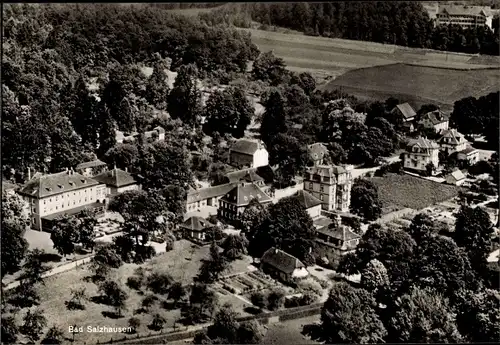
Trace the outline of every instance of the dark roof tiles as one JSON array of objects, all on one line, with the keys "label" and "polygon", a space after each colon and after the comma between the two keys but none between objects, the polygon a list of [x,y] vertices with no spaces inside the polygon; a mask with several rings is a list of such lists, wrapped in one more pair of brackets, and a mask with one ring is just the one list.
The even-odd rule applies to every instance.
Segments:
[{"label": "dark roof tiles", "polygon": [[279,249],[272,247],[264,253],[261,259],[261,263],[266,264],[282,272],[287,274],[291,274],[295,269],[305,268],[305,266],[300,260],[289,254]]}]

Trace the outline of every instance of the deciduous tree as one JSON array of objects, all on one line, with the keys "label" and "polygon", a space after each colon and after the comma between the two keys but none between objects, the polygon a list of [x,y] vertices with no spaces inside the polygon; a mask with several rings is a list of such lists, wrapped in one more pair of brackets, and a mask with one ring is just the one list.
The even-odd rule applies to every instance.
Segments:
[{"label": "deciduous tree", "polygon": [[356,179],[352,187],[351,192],[351,202],[350,206],[351,212],[360,216],[369,221],[377,219],[381,214],[381,203],[378,196],[378,191],[375,185],[371,182],[367,180],[363,179]]}]

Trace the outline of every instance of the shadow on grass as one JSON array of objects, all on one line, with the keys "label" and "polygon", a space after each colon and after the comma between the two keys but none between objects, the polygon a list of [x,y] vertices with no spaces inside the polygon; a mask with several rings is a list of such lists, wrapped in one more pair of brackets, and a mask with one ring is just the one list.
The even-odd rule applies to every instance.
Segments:
[{"label": "shadow on grass", "polygon": [[251,306],[253,307],[246,307],[245,306],[244,311],[249,314],[256,315],[262,313],[262,310],[259,308],[255,307]]},{"label": "shadow on grass", "polygon": [[105,317],[113,319],[117,319],[125,317],[124,316],[117,313],[118,312],[106,311],[102,311],[102,315]]},{"label": "shadow on grass", "polygon": [[90,297],[90,301],[97,304],[109,305],[109,302],[106,296],[98,295],[96,296],[94,296]]},{"label": "shadow on grass", "polygon": [[43,263],[52,262],[61,262],[62,258],[62,256],[58,254],[52,253],[44,253],[40,255],[40,259]]}]

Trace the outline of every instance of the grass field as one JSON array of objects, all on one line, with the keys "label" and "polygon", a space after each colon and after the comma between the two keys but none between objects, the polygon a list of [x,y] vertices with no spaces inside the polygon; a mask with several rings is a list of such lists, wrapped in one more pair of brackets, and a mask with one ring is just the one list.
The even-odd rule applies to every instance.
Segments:
[{"label": "grass field", "polygon": [[[105,305],[89,301],[85,303],[87,310],[67,310],[65,304],[70,298],[72,289],[85,288],[88,296],[93,297],[98,295],[98,289],[95,283],[85,280],[91,274],[86,266],[57,275],[45,279],[45,285],[38,288],[41,299],[40,307],[48,322],[47,326],[59,325],[69,338],[68,326],[75,324],[82,327],[93,326],[126,327],[129,318],[133,316],[138,317],[141,321],[141,325],[137,332],[143,334],[151,331],[146,327],[151,323],[154,312],[160,312],[167,320],[166,328],[171,328],[180,317],[180,310],[167,310],[158,305],[152,308],[150,313],[142,313],[134,315],[135,311],[140,308],[143,295],[129,288],[126,284],[127,278],[134,275],[134,271],[139,267],[137,264],[124,264],[118,269],[111,272],[108,277],[123,287],[128,296],[126,304],[127,309],[121,318],[108,318],[102,312],[114,312],[113,308]],[[208,256],[209,247],[196,247],[188,241],[182,240],[175,243],[174,250],[157,256],[152,260],[140,266],[148,271],[169,273],[176,281],[180,281],[184,284],[191,284],[201,265],[201,260]],[[109,340],[111,336],[122,337],[122,335],[116,335],[105,333],[84,333],[76,336],[76,342],[90,344]],[[243,302],[231,295],[219,296],[221,304],[227,302],[235,305],[235,309],[243,315],[248,315],[242,311]],[[251,259],[246,259],[234,261],[227,274],[246,271]],[[23,309],[15,315],[17,321],[20,325],[27,309]]]},{"label": "grass field", "polygon": [[383,177],[374,177],[370,179],[378,188],[379,197],[384,208],[396,207],[401,208],[409,208],[419,210],[432,205],[452,198],[458,195],[459,187],[437,183],[408,175],[401,175],[389,174]]}]

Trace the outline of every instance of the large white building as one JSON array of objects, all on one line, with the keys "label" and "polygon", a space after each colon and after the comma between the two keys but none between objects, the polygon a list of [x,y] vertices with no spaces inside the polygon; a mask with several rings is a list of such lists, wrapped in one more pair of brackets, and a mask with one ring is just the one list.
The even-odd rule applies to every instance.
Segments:
[{"label": "large white building", "polygon": [[99,209],[104,209],[104,204],[106,196],[106,185],[98,182],[89,177],[84,176],[71,170],[58,173],[38,176],[27,182],[18,192],[29,205],[29,214],[32,228],[40,230],[45,227],[45,223],[49,224],[54,219],[63,214],[74,214],[86,208]]},{"label": "large white building", "polygon": [[431,162],[437,169],[439,162],[439,146],[433,141],[420,137],[420,138],[411,140],[407,145],[407,149],[404,155],[404,159],[403,164],[404,168],[409,169],[420,171],[427,171],[427,167]]},{"label": "large white building", "polygon": [[262,142],[253,140],[245,139],[240,139],[233,144],[230,149],[230,165],[240,168],[256,168],[269,165],[269,156],[268,152],[264,146]]},{"label": "large white building", "polygon": [[481,6],[446,5],[440,6],[436,15],[436,25],[458,25],[465,29],[483,26],[487,26],[492,29],[492,17],[491,10],[485,7]]},{"label": "large white building", "polygon": [[442,150],[450,154],[457,152],[464,151],[467,147],[467,141],[464,136],[455,129],[449,129],[442,132],[442,136],[439,140],[439,144]]},{"label": "large white building", "polygon": [[319,165],[314,167],[308,168],[304,180],[304,190],[321,201],[323,210],[331,211],[349,212],[350,198],[353,178],[352,177],[352,166],[337,166]]}]

